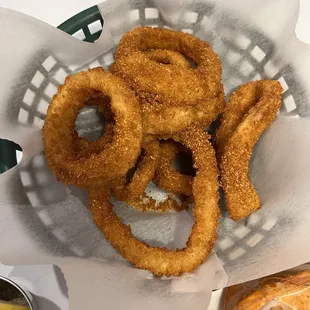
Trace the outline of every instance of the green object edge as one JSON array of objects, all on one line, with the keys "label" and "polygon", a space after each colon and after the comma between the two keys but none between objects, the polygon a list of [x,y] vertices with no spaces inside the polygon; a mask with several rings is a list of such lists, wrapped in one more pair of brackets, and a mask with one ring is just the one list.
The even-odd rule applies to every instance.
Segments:
[{"label": "green object edge", "polygon": [[[96,32],[91,34],[87,26],[93,22],[100,20],[102,27],[103,25],[103,20],[99,10],[97,6],[93,6],[75,15],[64,22],[57,27],[59,29],[71,35],[72,35],[82,28],[86,38],[82,41],[90,42],[94,42],[100,37],[101,31]],[[22,151],[21,147],[17,144],[13,142],[4,139],[0,139],[0,174],[3,173],[13,167],[17,165],[16,151],[18,150]]]}]

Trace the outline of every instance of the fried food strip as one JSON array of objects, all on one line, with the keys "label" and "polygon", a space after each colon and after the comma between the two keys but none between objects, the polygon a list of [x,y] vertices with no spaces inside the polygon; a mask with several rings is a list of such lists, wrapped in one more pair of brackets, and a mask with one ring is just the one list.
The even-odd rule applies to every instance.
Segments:
[{"label": "fried food strip", "polygon": [[280,279],[277,281],[273,280],[265,284],[258,290],[242,299],[233,309],[236,310],[258,310],[263,309],[263,307],[273,300],[279,303],[283,306],[285,305],[293,308],[289,309],[307,310],[309,309],[310,301],[309,302],[310,292],[310,274],[309,270],[303,272]]},{"label": "fried food strip", "polygon": [[189,206],[185,203],[180,203],[172,197],[168,197],[166,200],[159,202],[145,194],[145,190],[147,186],[153,179],[159,158],[160,151],[159,142],[157,139],[150,137],[146,137],[142,147],[142,156],[138,162],[136,171],[128,184],[127,180],[125,176],[111,182],[111,188],[114,195],[118,200],[123,201],[133,208],[140,211],[145,211],[166,212],[171,210],[178,211],[182,211]]},{"label": "fried food strip", "polygon": [[220,125],[216,132],[215,139],[217,155],[220,159],[224,147],[229,139],[233,134],[245,116],[249,111],[252,107],[256,105],[260,99],[262,95],[262,91],[274,93],[272,90],[267,90],[274,87],[281,89],[276,81],[264,80],[259,81],[251,82],[245,84],[241,86],[235,91],[230,95],[229,102],[226,106],[220,121]]},{"label": "fried food strip", "polygon": [[182,174],[173,168],[173,162],[175,159],[177,154],[182,153],[182,149],[180,149],[180,145],[174,142],[170,141],[166,141],[160,144],[160,158],[157,167],[155,175],[154,180],[157,186],[172,193],[181,195],[190,196],[192,193],[192,188],[193,176]]},{"label": "fried food strip", "polygon": [[[219,57],[212,49],[209,44],[189,34],[172,30],[148,27],[137,27],[131,31],[127,32],[120,41],[115,56],[116,61],[114,65],[113,70],[123,78],[124,78],[136,93],[155,96],[157,101],[162,102],[168,105],[191,105],[200,104],[210,97],[216,97],[221,87],[221,65]],[[181,67],[175,67],[163,66],[156,62],[152,61],[145,55],[146,50],[163,49],[175,51],[180,53],[197,65],[197,68],[185,69]]]},{"label": "fried food strip", "polygon": [[218,206],[219,195],[218,192],[218,173],[214,150],[208,140],[209,136],[201,129],[195,128],[191,128],[175,136],[174,140],[183,144],[192,151],[193,155],[194,163],[197,173],[193,183],[193,193],[195,204],[193,211],[195,222],[185,248],[176,250],[169,250],[165,248],[152,247],[138,240],[133,236],[129,225],[123,225],[118,217],[114,212],[113,208],[109,200],[110,196],[109,190],[105,189],[96,189],[94,188],[89,190],[89,207],[93,214],[94,220],[97,226],[104,234],[106,238],[116,250],[138,268],[146,269],[159,276],[177,276],[183,273],[192,271],[204,262],[214,245],[217,235],[217,227],[220,214]]},{"label": "fried food strip", "polygon": [[[132,92],[122,80],[110,73],[105,73],[102,68],[95,68],[87,71],[83,71],[66,78],[64,85],[60,86],[57,93],[53,98],[48,110],[43,130],[43,137],[45,152],[49,167],[59,180],[67,184],[74,184],[81,187],[85,187],[92,186],[108,182],[125,174],[135,163],[140,151],[142,139],[142,126],[140,109],[138,101]],[[111,109],[114,115],[115,123],[113,140],[98,154],[94,154],[88,158],[76,158],[74,150],[74,145],[76,137],[75,132],[75,121],[80,110],[85,106],[85,102],[92,98],[93,94],[99,92],[111,98]]]},{"label": "fried food strip", "polygon": [[118,199],[124,201],[128,201],[139,198],[144,192],[148,184],[152,181],[157,165],[160,151],[159,142],[156,138],[146,137],[144,142],[142,146],[142,151],[138,162],[136,171],[128,183],[126,176],[124,176],[119,179],[112,182],[112,186],[113,192]]},{"label": "fried food strip", "polygon": [[[261,135],[271,124],[276,116],[281,104],[281,99],[282,87],[278,81],[268,80],[262,80],[245,84],[236,90],[231,96],[227,108],[224,113],[222,123],[216,139],[220,154],[219,164],[221,172],[222,181],[222,185],[225,195],[226,205],[232,219],[236,221],[246,217],[253,212],[261,207],[260,200],[258,195],[249,178],[249,162],[254,146]],[[243,95],[248,100],[242,101]],[[236,123],[241,120],[239,124]]]},{"label": "fried food strip", "polygon": [[149,50],[144,52],[145,55],[150,59],[159,63],[163,64],[167,64],[180,66],[186,69],[190,69],[192,67],[188,60],[181,54],[177,52],[170,50],[157,49],[155,50]]}]

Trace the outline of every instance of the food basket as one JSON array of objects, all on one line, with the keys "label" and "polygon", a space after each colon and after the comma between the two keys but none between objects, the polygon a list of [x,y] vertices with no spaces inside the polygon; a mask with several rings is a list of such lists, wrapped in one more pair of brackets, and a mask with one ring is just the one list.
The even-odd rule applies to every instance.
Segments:
[{"label": "food basket", "polygon": [[[109,35],[115,44],[105,49],[91,61],[81,66],[72,61],[68,64],[51,54],[48,49],[42,49],[34,55],[32,63],[23,69],[22,82],[16,81],[21,87],[9,95],[8,104],[14,102],[13,112],[9,114],[10,122],[20,128],[33,128],[26,133],[39,136],[48,105],[59,84],[63,83],[65,76],[84,69],[100,66],[107,70],[114,60],[113,55],[116,45],[123,34],[138,25],[170,28],[190,33],[210,43],[221,59],[223,68],[223,84],[227,95],[238,86],[249,81],[266,78],[279,80],[283,87],[283,103],[274,130],[276,134],[286,126],[287,119],[292,122],[302,119],[298,124],[307,120],[310,115],[308,90],[300,70],[300,65],[290,61],[294,48],[281,51],[279,42],[283,39],[287,43],[292,39],[288,34],[286,39],[271,29],[280,28],[276,24],[278,20],[273,21],[267,26],[258,18],[261,24],[253,25],[253,20],[248,19],[246,12],[255,10],[254,0],[251,7],[240,0],[237,7],[244,5],[244,10],[238,10],[222,1],[172,1],[156,0],[116,1],[108,0],[78,14],[57,27],[74,37],[87,42],[104,42]],[[56,257],[70,257],[102,259],[113,266],[122,266],[123,262],[95,228],[86,208],[87,198],[84,192],[58,183],[47,167],[41,145],[30,150],[28,146],[24,151],[23,142],[24,136],[17,130],[20,135],[19,139],[13,139],[13,135],[7,134],[3,137],[20,144],[26,155],[18,165],[4,174],[1,183],[14,185],[14,192],[19,191],[18,197],[13,198],[13,189],[10,193],[10,203],[25,206],[16,210],[17,217],[22,218],[28,232],[43,251],[45,255],[28,258],[31,263],[53,263]],[[282,251],[276,252],[277,260],[272,264],[274,257],[271,248],[280,244],[280,250],[284,247],[283,239],[300,234],[300,218],[296,219],[294,212],[275,212],[280,208],[276,204],[278,188],[270,174],[265,175],[269,167],[265,161],[264,151],[275,141],[266,135],[254,151],[252,175],[254,184],[262,195],[262,201],[268,201],[265,211],[255,213],[247,219],[236,223],[229,219],[222,198],[221,203],[222,217],[215,251],[228,275],[230,284],[259,277],[285,269],[310,260],[309,253],[303,253],[296,261],[296,256],[285,262],[279,262]],[[96,135],[101,129],[100,121],[94,121],[95,110],[87,109],[78,117],[77,128]],[[14,166],[16,145],[3,144],[1,140],[0,154],[9,153],[5,158],[0,158],[3,165],[9,168]],[[288,20],[287,27],[294,28],[296,21],[292,16],[298,16],[298,7],[294,4],[289,4],[281,15]],[[265,194],[264,178],[270,181],[265,184],[274,186],[275,201]],[[286,180],[293,177],[290,169],[284,171],[282,177]],[[136,223],[138,218],[127,210],[122,215],[130,217]],[[281,202],[288,207],[292,206],[292,198]],[[101,35],[102,30],[107,23],[108,29],[107,35]],[[285,6],[284,1],[278,0],[274,6]],[[67,204],[65,215],[58,213]],[[288,155],[287,161],[292,160],[294,153]],[[145,228],[140,232],[137,227],[136,233],[145,234]],[[277,147],[282,148],[284,143],[282,139]],[[295,132],[289,138],[293,144]],[[302,196],[306,193],[302,185]],[[294,123],[294,130],[300,128]],[[307,206],[301,206],[304,213]],[[264,9],[274,11],[274,7]],[[75,225],[79,229],[70,229]],[[144,221],[149,221],[146,214]],[[260,163],[266,164],[263,168]]]}]

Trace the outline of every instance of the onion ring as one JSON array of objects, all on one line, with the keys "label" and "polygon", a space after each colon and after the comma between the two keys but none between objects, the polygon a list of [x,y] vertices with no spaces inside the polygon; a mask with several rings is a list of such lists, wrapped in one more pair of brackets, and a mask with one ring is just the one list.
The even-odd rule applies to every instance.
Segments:
[{"label": "onion ring", "polygon": [[172,193],[181,195],[190,196],[192,193],[192,188],[193,176],[182,174],[173,168],[173,162],[175,159],[177,154],[182,151],[177,143],[169,141],[164,141],[166,142],[161,143],[161,149],[160,158],[157,167],[155,175],[154,180],[157,186]]},{"label": "onion ring", "polygon": [[89,190],[89,207],[93,215],[94,221],[99,229],[103,232],[106,238],[116,250],[138,268],[146,269],[159,276],[166,276],[179,275],[183,273],[192,271],[204,262],[214,245],[217,235],[217,227],[220,214],[218,206],[219,195],[218,192],[218,174],[216,161],[214,151],[208,140],[209,136],[201,129],[195,128],[191,128],[175,136],[174,140],[183,144],[192,151],[193,155],[194,163],[197,173],[193,181],[193,194],[195,202],[193,213],[195,220],[190,237],[185,248],[177,250],[169,250],[165,248],[152,247],[136,239],[132,234],[130,226],[122,224],[120,220],[113,210],[113,207],[109,200],[110,194],[108,189],[93,188]]},{"label": "onion ring", "polygon": [[[144,94],[144,97],[151,96],[151,101],[163,102],[167,105],[193,105],[200,104],[208,98],[216,97],[222,88],[221,79],[221,63],[219,57],[212,49],[209,44],[189,34],[172,30],[148,27],[138,27],[133,30],[126,33],[121,40],[116,51],[115,56],[116,61],[114,65],[113,70],[125,80],[137,94]],[[152,49],[165,49],[178,52],[185,56],[198,66],[196,68],[186,69],[174,66],[173,67],[165,66],[150,60],[144,52]]]},{"label": "onion ring", "polygon": [[[142,139],[142,128],[139,104],[131,90],[117,77],[110,73],[105,73],[102,68],[96,68],[86,71],[80,72],[72,76],[67,77],[64,85],[59,87],[58,92],[53,98],[52,102],[49,106],[43,130],[43,138],[45,149],[45,154],[50,168],[59,180],[67,184],[74,184],[81,187],[86,187],[104,183],[121,176],[125,174],[135,163],[140,151]],[[90,98],[94,92],[99,92],[111,98],[111,107],[115,120],[115,125],[113,141],[106,146],[99,154],[86,158],[80,158],[76,159],[73,145],[76,137],[74,135],[75,123],[79,110],[85,106],[85,102]]]},{"label": "onion ring", "polygon": [[275,118],[280,107],[282,90],[281,84],[277,81],[269,80],[262,80],[245,84],[236,90],[231,96],[227,108],[223,115],[221,127],[217,134],[217,143],[221,155],[219,160],[222,179],[222,185],[225,195],[226,205],[232,219],[236,221],[245,217],[261,207],[259,196],[249,178],[249,162],[254,146],[261,135],[271,124]]},{"label": "onion ring", "polygon": [[[116,61],[111,70],[126,81],[140,99],[143,123],[143,129],[146,134],[162,135],[175,133],[194,125],[209,126],[211,122],[215,120],[225,107],[225,97],[221,77],[221,64],[219,59],[207,43],[185,33],[163,29],[144,27],[139,27],[124,35],[115,54]],[[149,59],[147,53],[160,49],[167,49],[185,56],[198,66],[196,68],[179,65],[165,66]],[[181,63],[176,60],[170,63]]]}]

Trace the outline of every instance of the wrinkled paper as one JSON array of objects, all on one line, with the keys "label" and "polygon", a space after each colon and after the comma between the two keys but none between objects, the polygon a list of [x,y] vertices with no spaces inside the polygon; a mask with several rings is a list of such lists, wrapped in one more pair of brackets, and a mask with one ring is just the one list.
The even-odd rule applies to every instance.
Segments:
[{"label": "wrinkled paper", "polygon": [[[14,141],[23,147],[23,158],[18,165],[0,176],[0,241],[1,245],[0,262],[11,265],[52,263],[61,265],[68,281],[71,309],[99,308],[104,297],[104,308],[119,309],[130,304],[132,309],[148,308],[153,309],[206,309],[213,289],[225,286],[229,278],[229,285],[250,280],[304,263],[310,259],[310,251],[306,241],[309,233],[309,205],[310,162],[309,77],[309,46],[296,38],[294,30],[298,16],[298,2],[280,0],[270,1],[240,0],[231,3],[226,1],[188,0],[179,1],[169,0],[108,0],[98,5],[104,20],[103,31],[96,43],[81,42],[73,36],[81,37],[81,32],[71,36],[40,21],[10,10],[0,9],[0,39],[5,43],[0,50],[0,137]],[[263,208],[245,220],[234,223],[229,217],[221,200],[222,217],[219,229],[219,237],[214,251],[206,262],[193,273],[178,278],[162,279],[155,278],[147,271],[135,269],[118,255],[95,227],[87,207],[87,192],[75,187],[68,187],[58,182],[47,167],[41,137],[41,129],[49,102],[66,75],[85,69],[102,65],[106,70],[113,62],[113,53],[123,33],[139,25],[170,28],[185,31],[209,42],[220,57],[223,65],[223,81],[226,94],[247,81],[265,78],[279,79],[284,89],[282,106],[278,118],[257,144],[251,162],[251,176],[262,200]],[[194,220],[187,212],[161,214],[139,213],[115,201],[115,209],[124,222],[131,224],[135,235],[148,243],[173,249],[184,246]],[[76,125],[80,131],[91,136],[100,133],[101,127],[93,110],[82,111]],[[167,195],[151,184],[147,191],[160,200]],[[89,31],[98,31],[99,22],[88,26]]]}]

